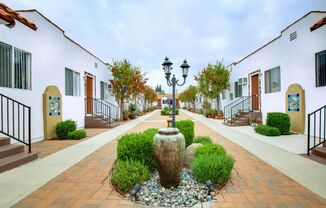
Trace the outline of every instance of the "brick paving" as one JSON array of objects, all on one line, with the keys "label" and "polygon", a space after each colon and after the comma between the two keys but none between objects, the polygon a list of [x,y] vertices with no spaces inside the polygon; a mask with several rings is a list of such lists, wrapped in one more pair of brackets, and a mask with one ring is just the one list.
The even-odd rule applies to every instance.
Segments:
[{"label": "brick paving", "polygon": [[[207,135],[212,137],[215,142],[223,145],[232,156],[236,159],[235,168],[237,172],[233,170],[232,179],[221,194],[217,195],[216,200],[209,206],[218,208],[229,207],[255,207],[259,208],[270,207],[289,207],[293,208],[316,207],[326,207],[326,201],[255,156],[241,147],[224,138],[216,132],[195,120],[196,131],[196,135]],[[116,139],[99,149],[72,167],[68,169],[15,205],[13,207],[81,207],[85,208],[100,207],[139,207],[141,206],[120,198],[116,192],[111,188],[109,182],[106,178],[113,163],[116,157]],[[152,127],[161,127],[166,126],[166,121],[167,117],[161,117],[158,112],[144,122],[131,129],[130,132],[137,132]],[[181,115],[177,118],[182,119],[190,118],[185,115]]]},{"label": "brick paving", "polygon": [[[93,137],[97,135],[106,131],[107,131],[107,129],[103,129],[97,128],[99,129],[84,129],[87,133],[87,137],[83,139],[79,140],[56,140],[58,139],[44,140],[39,142],[33,143],[32,148],[32,152],[37,152],[38,154],[38,158],[41,159],[47,156],[66,148],[70,146],[78,143]],[[28,147],[25,147],[26,152]]]}]

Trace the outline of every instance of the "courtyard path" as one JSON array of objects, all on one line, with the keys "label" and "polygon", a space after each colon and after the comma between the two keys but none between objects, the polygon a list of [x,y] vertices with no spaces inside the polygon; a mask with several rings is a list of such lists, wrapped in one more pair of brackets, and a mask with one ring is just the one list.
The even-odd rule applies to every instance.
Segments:
[{"label": "courtyard path", "polygon": [[[193,119],[195,123],[195,131],[196,135],[207,135],[213,138],[214,142],[223,145],[229,153],[233,155],[236,161],[235,166],[236,171],[233,171],[231,182],[221,194],[217,196],[217,200],[210,204],[206,204],[204,207],[293,207],[326,207],[326,201],[270,165],[240,146],[225,138],[220,134],[206,125],[195,117],[190,117],[183,112],[177,119]],[[27,197],[13,206],[16,207],[101,207],[140,207],[140,205],[135,204],[120,198],[116,192],[110,186],[107,177],[110,169],[116,157],[116,139],[114,139],[63,172],[32,193]],[[166,121],[167,117],[160,116],[158,110],[152,115],[126,132],[137,132],[153,127],[157,128],[166,126]],[[5,188],[1,185],[0,189]]]}]

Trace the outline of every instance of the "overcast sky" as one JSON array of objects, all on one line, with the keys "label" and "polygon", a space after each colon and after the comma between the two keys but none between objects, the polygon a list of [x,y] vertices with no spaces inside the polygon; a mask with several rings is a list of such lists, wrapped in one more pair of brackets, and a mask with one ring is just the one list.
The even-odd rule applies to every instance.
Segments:
[{"label": "overcast sky", "polygon": [[88,49],[104,61],[110,62],[114,60],[129,59],[134,65],[140,65],[150,79],[149,84],[154,87],[159,82],[168,93],[172,90],[166,87],[164,75],[161,64],[167,55],[174,64],[173,72],[180,78],[181,72],[179,67],[185,57],[191,67],[187,85],[194,84],[193,75],[199,72],[206,65],[223,59],[226,65],[243,57],[280,34],[280,31],[311,10],[326,10],[326,0],[206,0],[154,0],[117,0],[113,1],[104,0],[3,0],[1,1],[14,9],[36,9],[64,30],[67,35]]}]

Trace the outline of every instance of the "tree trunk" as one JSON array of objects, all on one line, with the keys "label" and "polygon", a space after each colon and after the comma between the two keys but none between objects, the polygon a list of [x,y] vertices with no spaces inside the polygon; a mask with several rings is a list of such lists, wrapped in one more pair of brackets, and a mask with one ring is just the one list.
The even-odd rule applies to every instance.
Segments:
[{"label": "tree trunk", "polygon": [[124,105],[123,99],[121,99],[120,102],[120,120],[123,121],[123,117]]},{"label": "tree trunk", "polygon": [[220,107],[221,107],[220,103],[221,105],[220,100],[220,94],[218,94],[216,100],[216,108],[217,112],[220,112],[221,111]]}]

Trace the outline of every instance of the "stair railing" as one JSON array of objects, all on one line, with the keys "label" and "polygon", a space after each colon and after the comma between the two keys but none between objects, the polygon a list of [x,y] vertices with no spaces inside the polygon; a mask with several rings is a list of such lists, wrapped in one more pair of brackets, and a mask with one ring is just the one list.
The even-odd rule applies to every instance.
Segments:
[{"label": "stair railing", "polygon": [[0,122],[0,133],[4,135],[9,136],[8,137],[28,146],[28,152],[31,153],[31,107],[21,103],[0,93],[0,113],[1,117]]},{"label": "stair railing", "polygon": [[322,107],[309,114],[308,115],[308,121],[307,140],[307,155],[310,155],[310,151],[314,149],[325,142],[326,141],[325,137],[326,121],[326,105]]},{"label": "stair railing", "polygon": [[[89,112],[92,116],[97,117],[98,117],[107,122],[108,122],[110,125],[112,121],[117,122],[118,120],[118,107],[112,104],[107,101],[101,99],[95,98],[85,98],[85,109],[86,107],[85,113],[85,117]],[[88,112],[88,108],[87,110],[89,104],[91,105],[90,110],[92,111]],[[113,114],[113,113],[115,113],[114,117]]]},{"label": "stair railing", "polygon": [[235,106],[236,106],[243,102],[243,100],[244,100],[249,96],[243,96],[232,102],[226,106],[224,108],[224,122],[226,122],[233,117],[235,112],[234,109],[232,112],[232,107]]}]

